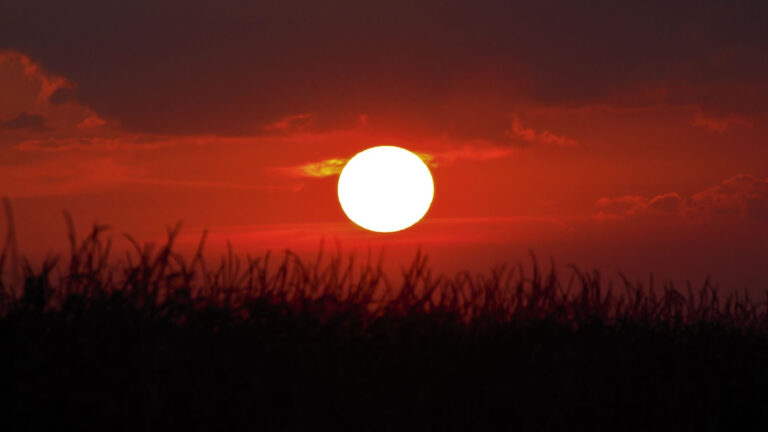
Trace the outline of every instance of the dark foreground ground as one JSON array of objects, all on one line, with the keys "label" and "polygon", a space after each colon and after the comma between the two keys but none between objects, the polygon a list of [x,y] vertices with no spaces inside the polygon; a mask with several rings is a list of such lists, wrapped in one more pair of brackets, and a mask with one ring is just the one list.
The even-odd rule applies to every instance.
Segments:
[{"label": "dark foreground ground", "polygon": [[766,430],[768,423],[768,328],[764,303],[718,295],[709,284],[691,291],[628,282],[609,290],[595,273],[568,272],[568,282],[560,282],[554,273],[503,267],[484,276],[463,274],[443,279],[430,274],[421,256],[403,272],[403,282],[389,284],[371,263],[357,264],[338,257],[307,264],[290,255],[274,265],[265,257],[240,261],[229,256],[213,269],[206,268],[199,256],[188,263],[165,247],[155,252],[137,246],[137,254],[117,268],[107,267],[107,250],[96,234],[74,247],[67,264],[24,270],[21,285],[10,282],[7,252],[0,263],[5,283],[0,289],[0,426],[4,430],[60,430],[72,424],[78,430],[255,430],[274,431],[349,430],[360,431],[625,430]]}]

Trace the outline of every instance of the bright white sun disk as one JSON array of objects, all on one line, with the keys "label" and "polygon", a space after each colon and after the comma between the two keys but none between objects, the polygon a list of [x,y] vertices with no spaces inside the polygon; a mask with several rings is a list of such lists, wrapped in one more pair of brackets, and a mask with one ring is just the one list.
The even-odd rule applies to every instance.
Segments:
[{"label": "bright white sun disk", "polygon": [[419,156],[403,148],[392,146],[378,146],[362,151],[349,160],[340,174],[338,186],[339,201],[345,214],[356,224],[368,230],[380,232],[393,232],[407,228],[419,221],[426,213],[430,206],[434,195],[434,183],[429,169]]}]

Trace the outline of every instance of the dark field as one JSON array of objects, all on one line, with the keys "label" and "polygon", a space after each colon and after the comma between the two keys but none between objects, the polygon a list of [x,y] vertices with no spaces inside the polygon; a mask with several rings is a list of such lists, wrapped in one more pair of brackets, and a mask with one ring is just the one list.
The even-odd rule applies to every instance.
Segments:
[{"label": "dark field", "polygon": [[110,266],[109,249],[98,227],[82,242],[71,236],[72,256],[34,268],[14,259],[12,235],[2,255],[0,297],[0,405],[3,430],[59,430],[72,424],[78,430],[281,430],[427,431],[552,430],[765,430],[768,413],[768,325],[765,302],[732,295],[722,297],[712,285],[677,289],[668,285],[625,281],[611,288],[597,273],[529,265],[497,268],[484,276],[461,273],[447,277],[431,274],[425,257],[418,255],[396,283],[385,278],[378,263],[335,254],[308,263],[287,252],[282,258],[239,259],[229,256],[213,267],[203,261],[201,251],[189,261],[171,251],[175,232],[171,230],[168,245],[153,249],[139,245],[119,266]]}]

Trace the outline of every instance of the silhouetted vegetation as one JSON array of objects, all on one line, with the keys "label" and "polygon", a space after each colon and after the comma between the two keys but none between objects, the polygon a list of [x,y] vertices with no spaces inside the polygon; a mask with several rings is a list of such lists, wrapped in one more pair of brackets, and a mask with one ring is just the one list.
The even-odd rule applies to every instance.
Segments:
[{"label": "silhouetted vegetation", "polygon": [[723,298],[709,281],[697,289],[624,281],[617,287],[606,283],[599,273],[570,269],[562,282],[554,268],[545,271],[536,266],[499,266],[487,274],[460,273],[450,277],[432,274],[424,256],[418,255],[396,284],[385,277],[379,263],[336,254],[308,262],[287,251],[277,262],[270,256],[240,259],[230,254],[213,268],[203,260],[202,247],[190,260],[172,251],[178,228],[169,231],[168,243],[158,248],[133,242],[135,249],[115,265],[100,225],[79,242],[70,228],[71,255],[65,261],[52,258],[36,269],[21,258],[19,278],[14,277],[12,236],[0,256],[0,411],[4,430],[57,430],[71,424],[79,430],[273,430],[300,431],[330,429],[363,431],[526,430],[647,430],[654,428],[685,430],[762,430],[768,419],[768,324],[765,305],[731,293]]}]

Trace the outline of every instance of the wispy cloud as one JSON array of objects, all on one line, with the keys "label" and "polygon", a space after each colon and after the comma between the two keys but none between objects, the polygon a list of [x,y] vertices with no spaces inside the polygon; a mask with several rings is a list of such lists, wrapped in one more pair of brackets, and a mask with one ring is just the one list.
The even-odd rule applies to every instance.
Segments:
[{"label": "wispy cloud", "polygon": [[[111,124],[99,116],[89,107],[74,99],[69,100],[65,103],[58,103],[51,101],[54,96],[76,87],[66,79],[45,71],[40,65],[24,54],[11,51],[0,51],[0,92],[3,96],[3,101],[0,107],[0,130],[7,131],[0,139],[0,144],[12,146],[25,139],[56,138],[85,138],[97,130],[103,136],[113,137],[125,133],[115,124]],[[36,146],[45,147],[45,143],[41,141]]]},{"label": "wispy cloud", "polygon": [[126,140],[119,138],[105,138],[94,137],[90,138],[65,138],[61,139],[55,138],[26,140],[21,142],[14,146],[16,150],[28,152],[63,152],[75,150],[116,150],[125,145]]},{"label": "wispy cloud", "polygon": [[749,127],[753,127],[753,122],[747,118],[742,116],[733,115],[717,117],[718,116],[709,116],[705,115],[698,110],[691,121],[692,126],[703,128],[711,132],[722,133],[726,132],[730,128],[734,126]]},{"label": "wispy cloud", "polygon": [[307,163],[298,166],[283,168],[279,168],[278,170],[289,176],[299,177],[322,178],[340,174],[349,159],[345,158],[332,158],[321,161]]},{"label": "wispy cloud", "polygon": [[66,157],[49,159],[32,163],[7,166],[0,172],[0,195],[6,195],[12,197],[47,196],[62,196],[88,192],[100,191],[112,188],[122,183],[120,179],[134,175],[134,169],[119,162],[110,157],[100,156],[96,157]]},{"label": "wispy cloud", "polygon": [[221,189],[229,189],[296,192],[303,190],[304,184],[300,182],[281,182],[262,181],[258,183],[232,182],[203,179],[190,179],[154,176],[141,168],[129,165],[111,155],[102,155],[92,153],[86,154],[68,154],[42,161],[5,167],[0,173],[0,194],[13,197],[28,196],[62,196],[108,190],[129,184],[176,188]]},{"label": "wispy cloud", "polygon": [[751,175],[741,174],[725,180],[719,184],[692,195],[686,202],[688,211],[694,215],[704,215],[727,216],[746,217],[768,221],[768,178],[759,178]]},{"label": "wispy cloud", "polygon": [[444,150],[431,153],[424,153],[420,155],[429,165],[435,167],[443,165],[447,165],[459,161],[485,161],[503,158],[507,157],[513,154],[515,150],[509,147],[503,147],[488,145],[474,145],[468,144],[462,147]]},{"label": "wispy cloud", "polygon": [[517,114],[511,115],[511,123],[510,128],[507,132],[507,136],[513,139],[517,139],[529,143],[536,143],[566,147],[574,147],[579,145],[577,140],[561,135],[557,135],[546,130],[542,130],[538,131],[530,127],[523,126]]},{"label": "wispy cloud", "polygon": [[116,179],[121,182],[145,184],[182,187],[205,188],[245,189],[248,190],[268,190],[296,192],[301,191],[304,187],[304,183],[299,183],[291,185],[275,185],[269,184],[265,185],[245,184],[224,182],[187,180],[160,178],[126,177],[120,177]]},{"label": "wispy cloud", "polygon": [[725,180],[718,184],[686,197],[674,192],[653,196],[629,195],[625,196],[599,199],[596,204],[599,210],[596,216],[598,220],[622,219],[629,216],[647,214],[672,214],[693,219],[734,218],[762,220],[768,220],[768,178],[760,178],[745,174],[740,174]]},{"label": "wispy cloud", "polygon": [[316,117],[316,114],[310,113],[304,113],[306,114],[301,114],[286,116],[274,122],[264,125],[263,129],[269,132],[285,133],[294,132],[299,132],[304,130],[312,124]]},{"label": "wispy cloud", "polygon": [[21,130],[35,132],[45,131],[48,130],[45,117],[37,114],[32,114],[25,112],[23,112],[15,117],[6,121],[0,120],[0,129],[5,130]]},{"label": "wispy cloud", "polygon": [[78,129],[90,129],[106,125],[107,122],[98,116],[94,114],[83,119],[77,126]]},{"label": "wispy cloud", "polygon": [[73,87],[73,85],[65,78],[48,73],[41,68],[40,65],[35,62],[26,55],[15,51],[4,50],[0,50],[0,64],[5,63],[14,66],[19,66],[24,75],[29,79],[38,83],[39,87],[37,98],[37,103],[47,103],[53,93],[60,89]]},{"label": "wispy cloud", "polygon": [[[434,168],[454,163],[461,160],[484,161],[506,157],[513,153],[514,149],[506,147],[497,147],[488,145],[481,147],[468,144],[462,147],[432,152],[424,152],[414,151],[427,165]],[[323,178],[340,174],[350,158],[330,158],[321,161],[311,162],[292,167],[278,168],[279,171],[287,175],[297,177]]]},{"label": "wispy cloud", "polygon": [[257,141],[260,137],[244,137],[210,136],[204,135],[196,136],[120,135],[122,136],[104,137],[97,136],[92,137],[53,138],[25,140],[14,146],[15,150],[33,152],[63,152],[80,150],[87,151],[99,151],[132,150],[140,149],[147,150],[179,146],[193,146],[239,144],[249,144]]}]

